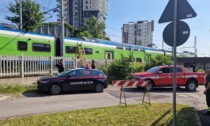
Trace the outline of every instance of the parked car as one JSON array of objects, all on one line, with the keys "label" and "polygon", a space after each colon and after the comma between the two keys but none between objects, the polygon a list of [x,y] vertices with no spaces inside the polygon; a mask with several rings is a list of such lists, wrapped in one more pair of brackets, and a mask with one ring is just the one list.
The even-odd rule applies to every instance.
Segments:
[{"label": "parked car", "polygon": [[87,90],[93,90],[98,93],[103,92],[104,89],[108,87],[107,76],[100,70],[91,69],[87,69],[79,68],[80,69],[75,69],[65,70],[65,71],[54,76],[43,77],[38,80],[37,81],[37,87],[38,91],[47,92],[48,92],[53,95],[57,95],[63,92],[68,91]]},{"label": "parked car", "polygon": [[[131,77],[132,80],[137,80],[143,83],[143,82],[147,81],[148,83],[148,90],[152,90],[155,87],[161,87],[159,86],[166,87],[173,86],[173,66],[169,66],[166,65],[162,66],[156,66],[150,69],[145,72],[141,72],[133,73]],[[203,72],[185,72],[184,67],[178,66],[177,65],[176,69],[177,87],[185,86],[185,88],[189,91],[195,91],[198,86],[199,85],[203,85],[205,81],[205,73]],[[139,85],[136,87],[141,87],[141,85]]]}]

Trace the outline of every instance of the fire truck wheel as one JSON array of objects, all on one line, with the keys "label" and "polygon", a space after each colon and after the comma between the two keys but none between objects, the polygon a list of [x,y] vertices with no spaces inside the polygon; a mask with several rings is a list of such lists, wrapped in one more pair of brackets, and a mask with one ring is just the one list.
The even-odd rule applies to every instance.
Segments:
[{"label": "fire truck wheel", "polygon": [[61,87],[59,87],[61,86],[57,84],[53,84],[53,86],[52,84],[49,90],[50,94],[55,95],[57,95],[61,93],[62,91]]},{"label": "fire truck wheel", "polygon": [[195,91],[197,86],[197,83],[194,81],[189,81],[186,86],[186,89],[189,91]]}]

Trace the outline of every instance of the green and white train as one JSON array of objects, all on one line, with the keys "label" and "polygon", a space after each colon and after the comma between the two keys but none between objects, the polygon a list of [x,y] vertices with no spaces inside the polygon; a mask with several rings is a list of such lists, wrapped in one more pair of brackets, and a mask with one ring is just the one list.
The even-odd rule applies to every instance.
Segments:
[{"label": "green and white train", "polygon": [[[126,44],[115,42],[108,41],[104,40],[98,40],[95,42],[88,41],[80,39],[74,38],[65,38],[64,41],[64,57],[75,57],[77,46],[78,43],[82,45],[85,51],[86,57],[88,59],[93,59],[93,58],[97,60],[106,59],[114,60],[115,59],[120,59],[121,55],[128,56],[132,53],[133,57],[134,57],[136,62],[146,62],[147,58],[149,57],[153,57],[159,55],[171,55],[170,51],[161,50],[153,48],[133,45]],[[38,33],[33,33],[16,30],[7,29],[1,26],[0,27],[0,55],[16,55],[39,56],[60,56],[61,49],[60,45],[60,41],[53,36],[37,34]],[[186,57],[186,55],[181,53],[177,53],[177,56],[182,57]]]}]

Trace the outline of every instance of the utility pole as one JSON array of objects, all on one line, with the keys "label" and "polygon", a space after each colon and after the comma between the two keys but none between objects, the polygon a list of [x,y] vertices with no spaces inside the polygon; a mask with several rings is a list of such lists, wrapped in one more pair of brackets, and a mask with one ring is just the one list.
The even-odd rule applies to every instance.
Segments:
[{"label": "utility pole", "polygon": [[164,51],[164,40],[162,40],[162,48]]},{"label": "utility pole", "polygon": [[19,27],[21,31],[22,29],[22,0],[20,0],[20,27]]},{"label": "utility pole", "polygon": [[61,46],[60,44],[61,50],[60,49],[61,53],[60,52],[61,56],[65,57],[64,56],[64,19],[63,6],[63,0],[61,0],[60,11],[61,25],[61,35],[60,36],[61,40],[60,38],[61,42]]},{"label": "utility pole", "polygon": [[197,57],[197,53],[196,42],[196,37],[195,35],[194,42],[194,47],[195,51],[194,49],[195,55],[194,57]]}]

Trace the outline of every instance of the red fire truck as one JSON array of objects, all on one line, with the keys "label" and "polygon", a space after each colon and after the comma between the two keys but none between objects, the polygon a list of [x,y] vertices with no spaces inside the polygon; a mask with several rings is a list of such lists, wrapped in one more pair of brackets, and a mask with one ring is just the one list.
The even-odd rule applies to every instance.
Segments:
[{"label": "red fire truck", "polygon": [[[173,66],[169,66],[166,65],[162,66],[157,66],[150,69],[145,72],[141,72],[133,73],[131,79],[140,81],[141,82],[147,81],[149,85],[148,86],[148,90],[152,90],[155,87],[165,86],[166,87],[173,86]],[[203,85],[205,81],[205,73],[203,72],[193,72],[185,71],[184,67],[178,66],[176,68],[176,77],[177,87],[185,86],[185,88],[189,91],[195,91],[198,86],[199,85]]]}]

